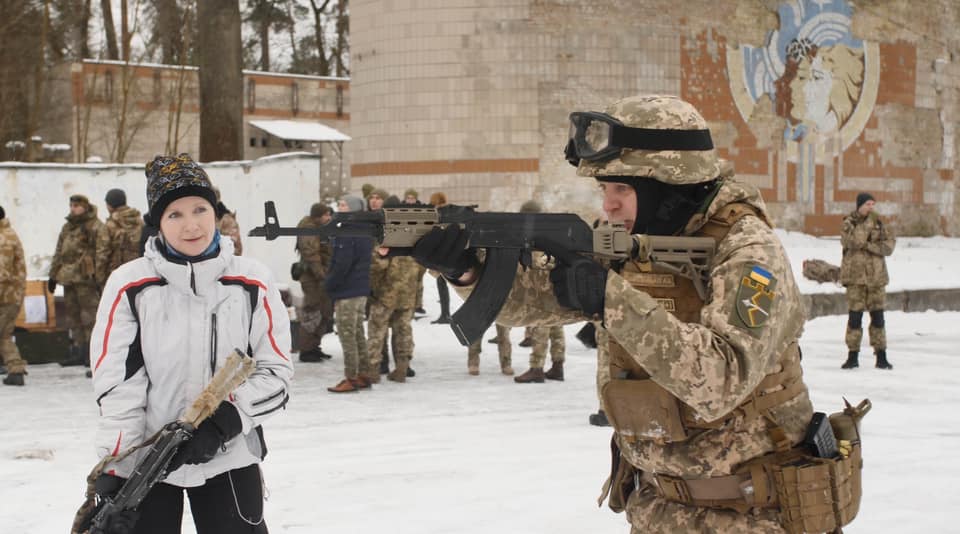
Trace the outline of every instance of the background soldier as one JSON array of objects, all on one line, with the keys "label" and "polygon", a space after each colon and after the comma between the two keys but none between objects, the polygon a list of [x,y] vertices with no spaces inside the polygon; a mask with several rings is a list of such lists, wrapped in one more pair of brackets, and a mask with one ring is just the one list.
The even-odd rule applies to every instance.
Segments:
[{"label": "background soldier", "polygon": [[238,256],[242,255],[242,245],[240,229],[236,217],[236,212],[231,212],[222,202],[219,188],[214,187],[217,202],[216,209],[217,230],[219,230],[220,234],[231,238],[234,245],[234,255]]},{"label": "background soldier", "polygon": [[[323,353],[321,345],[322,337],[333,330],[333,305],[324,287],[324,282],[332,254],[332,249],[329,243],[322,243],[319,236],[298,236],[296,247],[300,254],[300,274],[299,279],[304,295],[303,306],[299,314],[300,320],[299,340],[300,361],[315,362],[332,358],[329,354]],[[310,214],[302,219],[298,224],[298,228],[318,228],[328,223],[331,219],[331,208],[320,203],[316,203],[311,206]]]},{"label": "background soldier", "polygon": [[[509,376],[513,375],[514,371],[512,367],[512,347],[509,336],[511,328],[499,324],[495,324],[497,334],[496,336],[499,360],[502,374]],[[482,349],[482,339],[479,338],[468,346],[468,373],[475,376],[479,374],[479,359]]]},{"label": "background soldier", "polygon": [[103,226],[97,217],[96,206],[91,205],[86,197],[78,194],[70,197],[70,213],[60,233],[48,276],[48,288],[52,293],[58,283],[64,285],[64,302],[66,313],[66,324],[70,330],[71,344],[68,356],[60,365],[89,365],[89,349],[90,333],[94,325],[99,299],[96,277],[96,257],[97,237]]},{"label": "background soldier", "polygon": [[24,376],[26,372],[26,362],[22,359],[17,347],[12,340],[16,319],[23,301],[26,284],[26,274],[24,254],[21,242],[6,216],[4,209],[0,205],[0,356],[8,374],[2,382],[6,385],[24,385]]},{"label": "background soldier", "polygon": [[875,211],[875,200],[869,193],[859,193],[856,199],[856,209],[844,219],[841,236],[843,251],[840,280],[846,288],[848,307],[848,322],[846,332],[846,342],[848,349],[848,358],[841,368],[851,369],[859,366],[858,358],[862,337],[862,319],[864,310],[869,311],[871,322],[869,328],[869,342],[876,355],[876,367],[889,370],[894,367],[887,361],[884,313],[885,301],[885,286],[890,283],[884,257],[892,254],[895,246],[895,237],[891,229],[882,223]]},{"label": "background soldier", "polygon": [[102,230],[97,234],[96,257],[96,277],[99,290],[103,288],[109,275],[119,266],[140,256],[139,243],[143,227],[143,220],[139,211],[126,205],[126,197],[125,192],[119,189],[111,189],[106,195],[105,200],[109,215]]},{"label": "background soldier", "polygon": [[[451,321],[449,289],[446,280],[443,276],[437,276],[436,281],[438,296],[440,302],[441,312],[439,317],[435,320],[430,324],[449,324]],[[444,192],[434,192],[430,198],[430,205],[438,208],[447,205],[447,198]]]},{"label": "background soldier", "polygon": [[[603,386],[603,406],[615,430],[613,446],[615,471],[604,488],[612,509],[626,512],[634,532],[784,532],[777,503],[766,499],[778,491],[767,482],[766,467],[773,468],[778,457],[767,453],[798,451],[813,413],[799,363],[798,339],[804,322],[802,303],[786,255],[770,225],[765,206],[756,187],[731,180],[722,171],[705,121],[692,105],[672,96],[638,96],[617,101],[603,113],[572,113],[567,158],[578,167],[578,174],[600,181],[604,209],[610,221],[623,222],[632,234],[712,237],[723,254],[713,258],[704,294],[691,281],[655,264],[627,261],[603,265],[556,244],[542,243],[547,253],[557,259],[556,268],[519,270],[510,297],[497,318],[502,324],[547,325],[593,320],[609,333],[610,380]],[[469,293],[477,278],[479,259],[473,250],[463,248],[467,236],[456,224],[432,230],[415,245],[413,255],[428,267],[442,272]],[[674,406],[677,411],[649,410],[649,406]],[[742,471],[746,462],[754,462],[758,469]]]},{"label": "background soldier", "polygon": [[[518,383],[543,383],[545,379],[564,381],[563,367],[565,359],[565,343],[564,330],[561,325],[531,327],[532,350],[529,361],[529,369],[513,379]],[[552,366],[548,371],[544,372],[548,343]]]}]

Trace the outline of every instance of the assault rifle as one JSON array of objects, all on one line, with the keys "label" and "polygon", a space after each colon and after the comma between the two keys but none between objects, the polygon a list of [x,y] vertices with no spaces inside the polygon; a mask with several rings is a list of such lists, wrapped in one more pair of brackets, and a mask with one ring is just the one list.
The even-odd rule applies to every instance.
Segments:
[{"label": "assault rifle", "polygon": [[319,228],[280,227],[275,204],[268,200],[265,204],[265,224],[250,231],[248,235],[273,240],[280,236],[319,236],[325,243],[332,237],[368,237],[391,250],[391,255],[409,255],[416,242],[434,227],[457,223],[469,234],[468,248],[486,250],[485,262],[475,289],[466,301],[452,316],[451,326],[462,345],[466,346],[479,339],[495,320],[512,289],[518,263],[524,267],[531,266],[533,250],[544,251],[543,243],[557,244],[573,252],[608,260],[634,260],[653,263],[692,280],[701,297],[705,296],[709,265],[715,249],[713,238],[632,235],[620,224],[602,225],[594,229],[577,214],[478,212],[471,206],[448,205],[438,208],[430,206],[388,207],[375,211],[335,213],[329,223]]},{"label": "assault rifle", "polygon": [[167,425],[145,444],[126,452],[125,456],[140,448],[149,444],[149,448],[116,494],[103,499],[98,503],[94,503],[93,483],[102,472],[105,462],[98,464],[88,478],[87,500],[78,512],[72,532],[78,534],[103,534],[109,526],[113,517],[120,512],[136,509],[154,486],[167,476],[169,464],[181,445],[190,439],[201,422],[212,414],[223,400],[254,371],[254,360],[236,348],[181,419]]}]

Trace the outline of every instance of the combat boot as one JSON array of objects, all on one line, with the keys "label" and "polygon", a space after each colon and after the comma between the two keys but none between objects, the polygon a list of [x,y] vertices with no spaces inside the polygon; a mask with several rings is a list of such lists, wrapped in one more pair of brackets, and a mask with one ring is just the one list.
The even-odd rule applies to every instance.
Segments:
[{"label": "combat boot", "polygon": [[413,368],[408,365],[407,369],[406,370],[406,376],[407,378],[411,378],[416,376],[416,372],[413,369]]},{"label": "combat boot", "polygon": [[499,337],[497,336],[494,337],[487,340],[487,342],[491,344],[498,344],[499,342]]},{"label": "combat boot", "polygon": [[442,315],[437,319],[431,322],[431,324],[450,324],[452,319],[451,316],[447,315]]},{"label": "combat boot", "polygon": [[408,360],[405,358],[398,358],[396,364],[396,368],[386,376],[389,380],[402,383],[406,381],[407,376]]},{"label": "combat boot", "polygon": [[589,423],[594,426],[598,426],[607,427],[611,426],[605,413],[601,408],[597,413],[589,415]]},{"label": "combat boot", "polygon": [[77,366],[84,365],[85,359],[81,347],[74,345],[70,345],[66,358],[60,362],[60,366]]},{"label": "combat boot", "polygon": [[16,386],[25,386],[24,377],[24,373],[9,373],[3,380],[3,384],[7,385]]},{"label": "combat boot", "polygon": [[888,370],[892,370],[893,366],[888,362],[885,349],[881,349],[876,351],[876,368]]},{"label": "combat boot", "polygon": [[518,346],[523,347],[531,347],[533,346],[533,342],[532,338],[528,337],[526,337],[518,343]]},{"label": "combat boot", "polygon": [[468,365],[468,372],[470,375],[475,376],[479,375],[479,367],[480,366],[471,364],[472,365]]},{"label": "combat boot", "polygon": [[527,372],[513,378],[516,383],[543,383],[545,380],[544,372],[542,368],[532,367]]},{"label": "combat boot", "polygon": [[548,379],[560,381],[564,381],[563,362],[553,362],[551,367],[544,375],[545,378]]},{"label": "combat boot", "polygon": [[350,379],[345,378],[336,385],[332,387],[327,388],[329,392],[335,393],[339,393],[354,392],[358,390]]},{"label": "combat boot", "polygon": [[307,350],[300,353],[299,358],[300,362],[312,363],[325,361],[322,351],[316,348]]},{"label": "combat boot", "polygon": [[859,367],[858,358],[858,351],[849,351],[847,361],[841,365],[842,369],[851,369]]}]

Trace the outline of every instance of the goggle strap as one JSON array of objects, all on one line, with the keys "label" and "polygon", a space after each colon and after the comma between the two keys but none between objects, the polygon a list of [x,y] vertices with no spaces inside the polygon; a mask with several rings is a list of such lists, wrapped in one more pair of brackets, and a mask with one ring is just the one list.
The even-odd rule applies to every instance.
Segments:
[{"label": "goggle strap", "polygon": [[622,148],[662,151],[662,150],[695,151],[710,150],[714,148],[709,129],[693,130],[683,130],[634,128],[623,126],[616,126],[612,128],[610,144]]}]

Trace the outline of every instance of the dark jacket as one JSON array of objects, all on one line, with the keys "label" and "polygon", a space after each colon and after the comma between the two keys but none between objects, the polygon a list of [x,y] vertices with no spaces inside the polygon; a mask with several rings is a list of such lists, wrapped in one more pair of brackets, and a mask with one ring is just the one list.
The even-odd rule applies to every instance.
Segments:
[{"label": "dark jacket", "polygon": [[370,277],[371,255],[374,246],[372,239],[364,237],[336,237],[332,242],[333,252],[325,283],[326,290],[333,301],[362,296],[370,296]]}]

